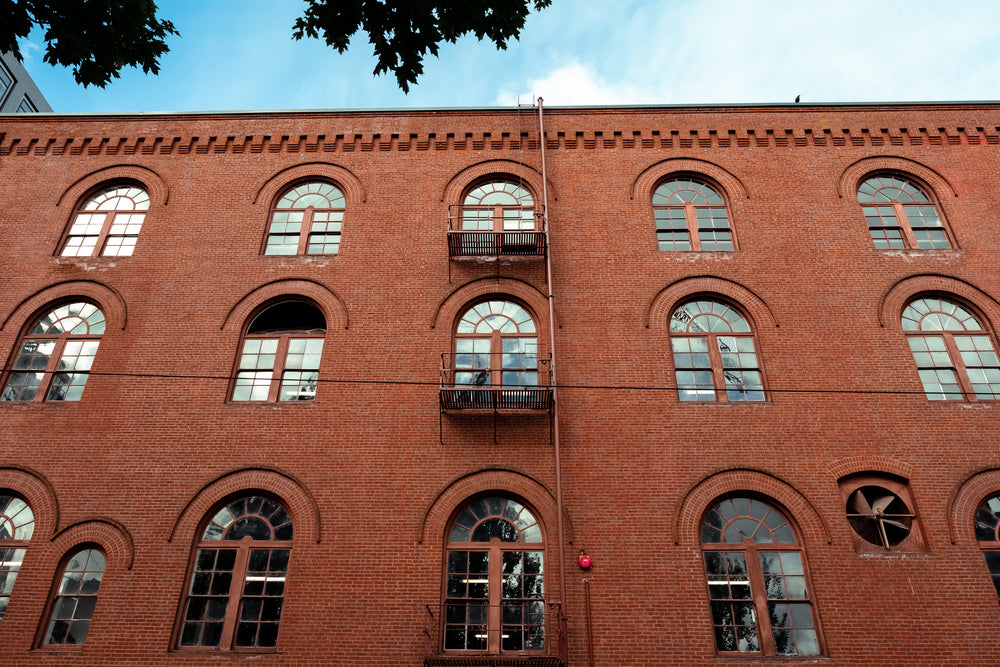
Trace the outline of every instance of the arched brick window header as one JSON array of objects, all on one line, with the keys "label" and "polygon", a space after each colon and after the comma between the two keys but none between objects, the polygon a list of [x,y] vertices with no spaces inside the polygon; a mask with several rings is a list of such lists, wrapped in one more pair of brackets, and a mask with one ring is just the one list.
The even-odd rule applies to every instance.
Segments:
[{"label": "arched brick window header", "polygon": [[55,204],[59,206],[68,205],[75,206],[89,193],[100,185],[117,181],[133,181],[143,186],[150,198],[150,204],[155,206],[168,204],[169,189],[164,180],[155,172],[148,168],[134,165],[118,165],[96,171],[81,178],[66,189]]},{"label": "arched brick window header", "polygon": [[111,288],[93,281],[70,281],[45,288],[21,302],[0,326],[0,331],[10,327],[20,330],[37,317],[43,314],[43,310],[55,304],[73,299],[91,302],[98,306],[105,315],[107,330],[119,330],[125,328],[127,317],[127,307],[121,295]]},{"label": "arched brick window header", "polygon": [[548,338],[543,334],[549,330],[547,298],[536,288],[522,281],[504,278],[489,278],[471,282],[456,289],[443,300],[433,314],[430,324],[431,329],[444,329],[451,333],[459,315],[475,303],[494,297],[505,300],[521,301],[532,313],[538,328],[540,338]]},{"label": "arched brick window header", "polygon": [[8,467],[0,467],[0,495],[5,494],[21,497],[30,506],[34,516],[35,528],[33,540],[47,540],[57,533],[59,518],[59,505],[54,489],[49,481],[38,472],[24,468],[12,466]]},{"label": "arched brick window header", "polygon": [[349,325],[349,315],[345,304],[335,293],[319,283],[308,280],[293,279],[276,281],[259,287],[242,298],[229,312],[219,328],[223,330],[240,330],[245,327],[250,317],[268,303],[280,299],[294,299],[299,296],[319,307],[326,320],[327,331],[336,328],[348,329]]},{"label": "arched brick window header", "polygon": [[651,301],[647,309],[645,324],[647,328],[667,330],[670,316],[678,305],[697,296],[720,297],[745,311],[752,321],[754,330],[778,326],[776,319],[766,303],[752,291],[734,282],[712,276],[700,276],[680,280],[664,288]]},{"label": "arched brick window header", "polygon": [[913,466],[906,462],[885,456],[873,455],[866,455],[841,459],[830,465],[830,471],[835,478],[839,480],[846,477],[863,473],[868,474],[889,474],[908,481],[912,475]]},{"label": "arched brick window header", "polygon": [[[468,474],[454,480],[442,490],[427,509],[416,537],[420,543],[432,543],[439,542],[455,513],[474,497],[492,493],[522,500],[536,510],[536,518],[553,531],[556,524],[557,510],[554,495],[538,481],[520,472],[504,469],[489,469]],[[564,530],[569,543],[573,543],[573,532],[571,523],[564,513]],[[553,558],[550,562],[558,565]]]},{"label": "arched brick window header", "polygon": [[[463,195],[478,184],[490,180],[509,181],[520,184],[532,193],[536,206],[542,206],[542,176],[536,169],[512,160],[491,160],[467,167],[452,177],[446,185],[441,196],[441,201],[451,205],[462,204]],[[547,184],[550,198],[557,199],[551,181]]]},{"label": "arched brick window header", "polygon": [[904,158],[889,156],[862,158],[846,168],[841,174],[837,187],[839,196],[856,200],[858,188],[865,179],[879,173],[895,173],[902,177],[913,180],[927,189],[926,194],[932,198],[940,200],[945,197],[957,197],[958,193],[954,189],[949,181],[932,169],[918,162]]},{"label": "arched brick window header", "polygon": [[748,199],[750,195],[740,179],[726,170],[712,163],[696,159],[676,158],[658,162],[646,168],[633,182],[630,191],[630,199],[640,199],[651,202],[653,192],[659,184],[674,176],[691,176],[708,182],[716,187],[719,194],[730,202],[736,199]]},{"label": "arched brick window header", "polygon": [[125,526],[111,518],[96,517],[66,526],[44,547],[43,558],[55,562],[62,559],[70,552],[91,544],[100,548],[106,556],[107,570],[132,570],[135,555],[134,540]]},{"label": "arched brick window header", "polygon": [[1000,303],[983,291],[967,282],[948,276],[930,274],[905,278],[894,285],[885,293],[878,305],[878,320],[881,326],[892,329],[901,330],[901,316],[907,305],[920,295],[943,297],[966,305],[986,318],[986,328],[994,332],[1000,321]]},{"label": "arched brick window header", "polygon": [[169,541],[179,540],[191,542],[195,539],[198,529],[203,526],[205,518],[225,500],[259,492],[273,497],[288,509],[295,527],[295,541],[320,543],[321,537],[321,518],[315,496],[297,479],[281,471],[254,468],[232,471],[210,482],[200,489],[180,513],[171,531]]},{"label": "arched brick window header", "polygon": [[977,510],[984,501],[1000,492],[1000,468],[990,467],[971,472],[957,483],[949,499],[946,513],[951,544],[976,545],[974,521]]},{"label": "arched brick window header", "polygon": [[672,536],[674,544],[700,545],[701,524],[706,512],[723,497],[749,494],[777,504],[798,527],[805,542],[831,542],[830,532],[823,519],[810,501],[792,486],[778,477],[766,471],[743,468],[712,473],[693,485],[677,504],[672,523]]},{"label": "arched brick window header", "polygon": [[343,167],[327,163],[308,163],[291,167],[279,172],[263,183],[254,196],[252,203],[271,207],[279,193],[283,192],[298,181],[311,180],[329,180],[343,191],[349,207],[354,201],[365,202],[367,196],[366,191],[360,180],[350,171]]}]

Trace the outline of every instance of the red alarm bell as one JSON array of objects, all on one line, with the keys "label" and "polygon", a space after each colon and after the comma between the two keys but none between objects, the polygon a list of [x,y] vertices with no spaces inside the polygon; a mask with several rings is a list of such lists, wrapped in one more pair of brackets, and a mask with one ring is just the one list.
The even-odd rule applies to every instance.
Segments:
[{"label": "red alarm bell", "polygon": [[587,555],[585,553],[581,553],[578,558],[578,564],[581,568],[585,570],[590,568],[592,564],[592,559]]}]

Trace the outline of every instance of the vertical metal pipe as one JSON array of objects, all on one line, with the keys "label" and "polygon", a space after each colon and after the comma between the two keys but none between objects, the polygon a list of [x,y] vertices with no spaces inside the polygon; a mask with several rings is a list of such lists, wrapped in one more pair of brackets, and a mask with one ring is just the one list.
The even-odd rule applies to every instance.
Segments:
[{"label": "vertical metal pipe", "polygon": [[559,563],[559,575],[561,596],[560,613],[560,628],[566,628],[567,613],[566,608],[568,594],[567,586],[562,495],[561,453],[560,444],[558,388],[552,266],[551,238],[549,238],[549,207],[547,186],[546,147],[543,112],[543,98],[539,97],[537,101],[538,106],[543,194],[543,229],[546,233],[547,240],[546,265],[547,290],[550,342],[550,368],[553,402],[553,426],[557,520],[557,556]]}]

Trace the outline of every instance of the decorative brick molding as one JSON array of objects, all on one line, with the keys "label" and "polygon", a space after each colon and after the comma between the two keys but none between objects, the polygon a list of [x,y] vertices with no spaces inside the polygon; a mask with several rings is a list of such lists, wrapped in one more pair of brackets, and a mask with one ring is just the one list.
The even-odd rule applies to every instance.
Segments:
[{"label": "decorative brick molding", "polygon": [[542,339],[548,337],[541,335],[549,329],[547,297],[535,287],[523,281],[507,278],[485,278],[466,284],[455,289],[439,304],[432,317],[430,324],[432,329],[454,326],[459,315],[474,302],[485,300],[484,297],[513,298],[522,302],[528,307],[536,322],[539,334],[539,345],[543,343]]},{"label": "decorative brick molding", "polygon": [[59,516],[59,503],[53,487],[47,479],[35,470],[13,464],[6,464],[0,467],[0,488],[23,498],[29,505],[34,516],[35,525],[32,540],[49,540],[58,532]]},{"label": "decorative brick molding", "polygon": [[932,199],[940,200],[945,196],[957,197],[958,193],[954,189],[949,181],[932,169],[918,162],[909,159],[891,156],[878,156],[861,159],[846,168],[842,173],[837,186],[839,197],[856,197],[857,189],[865,177],[876,172],[896,172],[916,177],[926,187],[931,191],[927,193]]},{"label": "decorative brick molding", "polygon": [[688,158],[674,158],[661,161],[653,164],[640,173],[633,183],[630,192],[630,199],[640,199],[644,201],[651,201],[653,190],[657,183],[672,174],[680,175],[687,174],[702,176],[716,182],[723,191],[719,194],[728,199],[748,199],[750,195],[740,179],[721,167],[706,161]]},{"label": "decorative brick molding", "polygon": [[252,203],[265,205],[270,207],[276,196],[294,182],[313,177],[323,180],[331,180],[343,189],[348,207],[354,202],[365,202],[367,195],[366,190],[359,179],[352,172],[345,168],[334,164],[319,162],[314,162],[293,166],[281,171],[273,176],[260,187],[253,198]]},{"label": "decorative brick molding", "polygon": [[176,539],[186,542],[193,542],[198,528],[211,511],[227,500],[237,496],[261,492],[275,497],[284,504],[292,517],[294,541],[321,543],[321,519],[318,505],[313,495],[300,480],[284,472],[272,469],[249,468],[231,471],[205,484],[181,511],[167,541],[172,542]]},{"label": "decorative brick molding", "polygon": [[66,526],[42,550],[42,560],[56,561],[60,560],[76,547],[82,547],[88,544],[97,544],[106,555],[106,571],[131,570],[134,563],[134,541],[128,530],[118,522],[108,517],[97,517]]},{"label": "decorative brick molding", "polygon": [[791,521],[798,526],[806,542],[819,542],[832,543],[830,533],[823,519],[810,501],[793,487],[772,473],[757,469],[740,468],[711,473],[692,486],[682,497],[676,507],[672,523],[672,535],[674,544],[699,545],[702,517],[718,498],[740,492],[748,492],[766,496],[782,506]]},{"label": "decorative brick molding", "polygon": [[[508,177],[518,181],[523,181],[531,192],[537,205],[542,203],[542,177],[539,171],[521,162],[505,159],[484,161],[468,167],[453,176],[446,185],[441,196],[441,201],[449,205],[456,205],[462,203],[461,197],[464,191],[477,181],[487,176]],[[551,199],[557,199],[551,180],[548,185],[548,193]]]},{"label": "decorative brick molding", "polygon": [[830,465],[830,471],[835,479],[839,480],[847,476],[859,473],[871,473],[882,474],[887,473],[901,478],[907,481],[913,476],[913,466],[906,462],[886,456],[874,455],[865,455],[846,458],[836,461]]},{"label": "decorative brick molding", "polygon": [[674,309],[683,301],[701,295],[716,295],[724,297],[749,315],[755,330],[765,327],[777,327],[778,323],[766,303],[752,291],[745,287],[729,280],[711,276],[697,276],[679,280],[669,285],[662,290],[650,301],[645,318],[645,327],[653,329],[668,329],[669,318]]},{"label": "decorative brick molding", "polygon": [[169,197],[169,188],[161,176],[154,171],[146,167],[135,165],[117,165],[99,170],[83,177],[75,182],[64,191],[56,203],[57,207],[66,204],[74,206],[80,201],[85,194],[102,183],[123,180],[135,181],[143,185],[150,198],[150,205],[167,205]]},{"label": "decorative brick molding", "polygon": [[68,281],[46,287],[21,302],[7,318],[0,323],[0,330],[5,330],[9,326],[19,330],[53,303],[79,297],[95,303],[102,311],[105,317],[107,329],[124,329],[127,321],[127,308],[124,300],[118,292],[112,288],[96,281]]},{"label": "decorative brick molding", "polygon": [[305,279],[283,279],[260,286],[245,296],[231,309],[220,327],[221,330],[241,330],[253,311],[269,301],[283,297],[292,297],[301,296],[315,303],[321,310],[326,320],[328,329],[339,327],[345,329],[349,328],[349,315],[345,304],[336,294],[320,283]]},{"label": "decorative brick molding", "polygon": [[[554,495],[542,484],[526,474],[507,468],[488,468],[464,475],[454,480],[443,489],[426,510],[417,536],[420,543],[444,542],[445,530],[453,514],[471,497],[488,492],[496,492],[523,500],[535,513],[545,532],[546,543],[554,548],[556,541],[556,525],[557,509]],[[564,516],[564,528],[568,542],[573,543],[572,530],[568,518]]]},{"label": "decorative brick molding", "polygon": [[956,484],[955,489],[949,499],[946,511],[950,540],[952,544],[974,545],[976,541],[974,531],[974,518],[980,504],[989,497],[1000,492],[1000,467],[987,467],[970,473]]},{"label": "decorative brick molding", "polygon": [[901,330],[901,315],[907,303],[916,296],[923,293],[927,294],[958,297],[959,300],[964,301],[975,311],[979,311],[989,321],[982,324],[995,332],[1000,322],[1000,303],[985,292],[967,282],[950,276],[933,274],[905,277],[887,290],[878,304],[878,320],[881,326],[897,330]]}]

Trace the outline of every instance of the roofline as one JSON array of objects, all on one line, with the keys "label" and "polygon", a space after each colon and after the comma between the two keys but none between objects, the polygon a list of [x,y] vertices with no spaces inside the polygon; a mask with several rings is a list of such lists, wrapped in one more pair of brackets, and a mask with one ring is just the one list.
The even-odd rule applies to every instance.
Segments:
[{"label": "roofline", "polygon": [[[390,113],[394,114],[493,113],[537,108],[532,104],[512,106],[424,107],[366,108],[342,109],[283,109],[180,111],[98,112],[60,112],[0,113],[0,118],[19,118],[25,120],[58,117],[77,117],[82,118],[105,117],[183,117],[234,116],[336,114],[360,115]],[[870,109],[890,107],[941,108],[981,108],[985,106],[1000,106],[1000,100],[970,100],[966,101],[909,101],[863,102],[787,103],[731,103],[683,104],[584,105],[546,106],[546,111],[559,112],[602,112],[671,110],[686,111],[741,111],[753,109],[763,111],[798,111],[837,108],[861,108]]]}]

